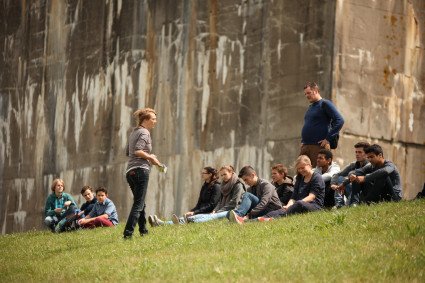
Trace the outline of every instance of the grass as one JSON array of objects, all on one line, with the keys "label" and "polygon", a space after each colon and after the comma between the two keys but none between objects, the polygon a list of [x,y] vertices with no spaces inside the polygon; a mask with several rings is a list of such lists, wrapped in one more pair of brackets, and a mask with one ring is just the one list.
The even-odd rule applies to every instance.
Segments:
[{"label": "grass", "polygon": [[40,282],[76,281],[137,282],[190,282],[194,281],[211,282],[295,282],[316,281],[383,282],[425,282],[425,200],[415,201],[374,205],[294,216],[265,223],[248,223],[242,226],[230,223],[226,220],[197,224],[151,228],[147,237],[136,236],[131,240],[122,240],[123,223],[116,228],[106,228],[91,230],[82,230],[71,233],[55,234],[45,231],[36,231],[0,236],[0,282]]}]

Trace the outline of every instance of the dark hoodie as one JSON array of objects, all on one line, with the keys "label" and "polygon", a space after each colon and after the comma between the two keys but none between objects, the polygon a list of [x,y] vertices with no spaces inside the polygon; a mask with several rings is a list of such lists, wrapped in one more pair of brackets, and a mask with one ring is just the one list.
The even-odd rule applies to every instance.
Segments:
[{"label": "dark hoodie", "polygon": [[277,183],[271,183],[276,187],[276,191],[282,204],[283,205],[287,205],[287,204],[291,197],[294,189],[293,181],[292,177],[286,176],[282,184],[278,185]]}]

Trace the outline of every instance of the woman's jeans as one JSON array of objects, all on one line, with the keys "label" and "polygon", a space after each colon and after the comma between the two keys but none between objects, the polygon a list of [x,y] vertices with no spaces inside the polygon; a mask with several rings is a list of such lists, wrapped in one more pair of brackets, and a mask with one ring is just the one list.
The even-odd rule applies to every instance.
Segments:
[{"label": "woman's jeans", "polygon": [[149,170],[141,168],[136,168],[131,170],[126,174],[126,178],[134,197],[134,201],[129,215],[127,221],[124,232],[124,236],[130,236],[133,234],[136,223],[139,225],[139,231],[141,234],[145,234],[147,230],[146,228],[145,207],[145,198],[148,185],[149,177]]},{"label": "woman's jeans", "polygon": [[210,221],[223,218],[226,218],[229,212],[230,211],[222,211],[224,212],[220,212],[212,214],[199,214],[187,217],[188,221],[189,222],[193,222],[198,223]]}]

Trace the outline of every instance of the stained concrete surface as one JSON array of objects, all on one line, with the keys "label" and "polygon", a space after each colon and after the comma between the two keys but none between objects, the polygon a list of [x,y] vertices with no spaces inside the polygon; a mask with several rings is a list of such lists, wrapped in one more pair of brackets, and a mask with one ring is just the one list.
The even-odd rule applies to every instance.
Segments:
[{"label": "stained concrete surface", "polygon": [[195,204],[201,184],[199,172],[203,166],[231,164],[238,169],[247,164],[253,165],[262,177],[269,178],[271,164],[279,162],[291,166],[298,153],[303,116],[308,104],[301,90],[306,80],[320,83],[323,96],[334,101],[346,120],[339,148],[335,152],[337,161],[344,166],[353,159],[353,144],[361,139],[383,144],[386,158],[394,161],[402,173],[406,199],[412,199],[425,181],[424,84],[424,58],[425,2],[420,0],[410,1],[381,0],[373,1],[312,0],[292,1],[103,1],[99,0],[41,1],[17,1],[3,0],[0,4],[0,167],[0,213],[1,233],[7,233],[42,228],[42,211],[52,180],[57,177],[65,179],[66,189],[81,203],[80,189],[83,185],[106,186],[118,209],[120,221],[125,222],[133,198],[124,177],[127,160],[124,153],[127,137],[134,124],[131,114],[139,107],[154,107],[158,112],[158,125],[152,132],[154,152],[170,169],[166,175],[152,169],[147,198],[147,212],[168,216],[172,213],[182,213]]}]

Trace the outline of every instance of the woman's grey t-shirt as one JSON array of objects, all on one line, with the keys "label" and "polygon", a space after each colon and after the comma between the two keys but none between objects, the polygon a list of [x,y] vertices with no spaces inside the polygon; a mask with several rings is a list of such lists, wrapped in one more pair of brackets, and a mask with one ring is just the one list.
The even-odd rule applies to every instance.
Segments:
[{"label": "woman's grey t-shirt", "polygon": [[129,141],[126,150],[126,154],[129,158],[129,160],[127,168],[127,172],[134,168],[142,168],[150,170],[151,165],[149,161],[141,157],[137,157],[134,153],[135,151],[142,150],[150,155],[152,148],[152,143],[150,133],[146,128],[140,127],[136,127],[132,132],[129,137]]}]

